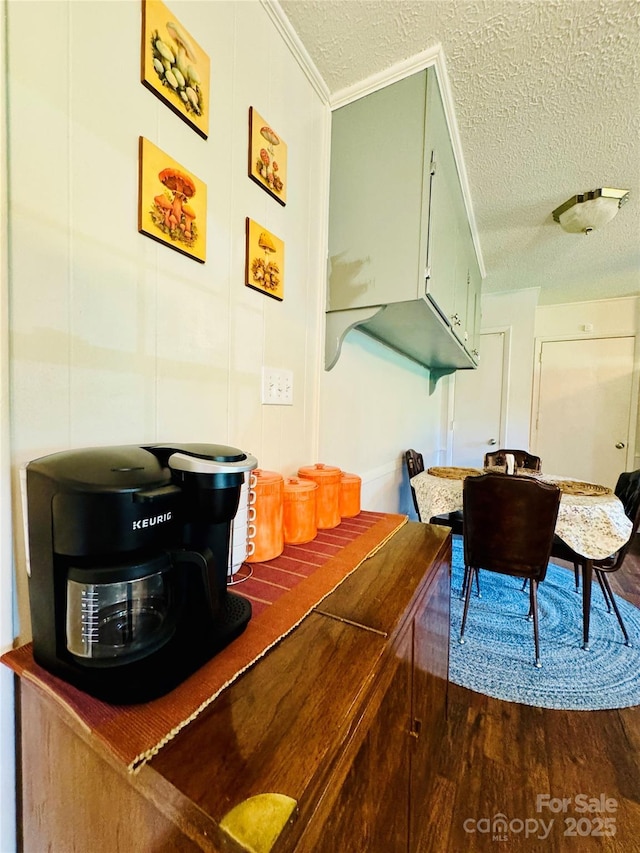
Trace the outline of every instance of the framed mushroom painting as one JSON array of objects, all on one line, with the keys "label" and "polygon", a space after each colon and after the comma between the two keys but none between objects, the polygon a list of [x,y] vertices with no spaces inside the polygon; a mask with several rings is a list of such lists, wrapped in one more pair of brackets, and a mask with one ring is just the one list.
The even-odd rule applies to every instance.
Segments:
[{"label": "framed mushroom painting", "polygon": [[262,187],[282,205],[286,205],[287,179],[287,146],[281,138],[254,108],[250,106],[249,113],[249,176]]},{"label": "framed mushroom painting", "polygon": [[145,138],[139,137],[139,180],[138,231],[202,263],[206,260],[207,187],[202,181]]},{"label": "framed mushroom painting", "polygon": [[205,139],[208,135],[209,117],[209,89],[210,61],[208,56],[179,21],[160,0],[142,0],[142,36],[141,79],[143,84]]},{"label": "framed mushroom painting", "polygon": [[245,285],[280,301],[284,299],[284,242],[253,220],[246,218],[246,258]]}]

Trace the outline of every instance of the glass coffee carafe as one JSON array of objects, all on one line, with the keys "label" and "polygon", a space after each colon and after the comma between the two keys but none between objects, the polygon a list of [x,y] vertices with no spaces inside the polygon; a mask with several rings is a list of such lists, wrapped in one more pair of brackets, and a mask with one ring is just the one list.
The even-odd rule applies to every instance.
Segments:
[{"label": "glass coffee carafe", "polygon": [[67,580],[66,643],[68,651],[77,658],[87,661],[134,660],[159,648],[171,638],[175,627],[174,610],[174,589],[171,558],[168,553],[141,563],[88,569],[69,567]]}]

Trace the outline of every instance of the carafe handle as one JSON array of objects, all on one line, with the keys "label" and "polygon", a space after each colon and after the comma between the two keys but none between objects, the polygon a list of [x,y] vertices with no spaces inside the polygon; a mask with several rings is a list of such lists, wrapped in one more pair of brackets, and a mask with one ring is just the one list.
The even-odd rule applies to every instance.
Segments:
[{"label": "carafe handle", "polygon": [[195,567],[200,574],[206,600],[213,625],[217,615],[220,603],[216,582],[215,561],[211,549],[205,548],[202,552],[182,550],[172,552],[172,556],[176,566],[187,564]]}]

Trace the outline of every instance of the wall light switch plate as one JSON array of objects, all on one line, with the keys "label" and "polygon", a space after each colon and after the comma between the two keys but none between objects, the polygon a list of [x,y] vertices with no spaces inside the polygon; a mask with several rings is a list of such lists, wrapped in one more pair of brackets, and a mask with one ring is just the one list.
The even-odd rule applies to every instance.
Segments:
[{"label": "wall light switch plate", "polygon": [[262,372],[262,391],[261,402],[265,405],[293,405],[293,371],[285,369],[280,369],[263,367]]}]

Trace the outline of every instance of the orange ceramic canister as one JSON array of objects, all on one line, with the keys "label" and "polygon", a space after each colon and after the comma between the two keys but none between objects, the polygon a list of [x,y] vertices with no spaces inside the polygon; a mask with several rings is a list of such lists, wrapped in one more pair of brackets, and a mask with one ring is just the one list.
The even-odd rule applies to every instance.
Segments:
[{"label": "orange ceramic canister", "polygon": [[294,477],[285,479],[284,488],[284,538],[285,544],[303,544],[311,541],[317,536],[316,511],[318,484],[310,480]]},{"label": "orange ceramic canister", "polygon": [[361,479],[357,474],[343,472],[341,475],[340,490],[340,514],[342,518],[349,518],[357,516],[360,512],[361,508]]},{"label": "orange ceramic canister", "polygon": [[282,553],[284,546],[283,508],[284,484],[284,479],[279,473],[255,468],[253,472],[255,483],[252,487],[252,491],[255,495],[255,501],[251,495],[250,500],[255,509],[255,520],[252,522],[256,530],[252,539],[253,545],[253,553],[246,558],[246,562],[262,562],[274,559]]},{"label": "orange ceramic canister", "polygon": [[338,526],[341,520],[339,503],[340,493],[340,480],[342,472],[338,467],[317,463],[315,465],[302,467],[298,471],[298,477],[316,482],[318,486],[316,497],[316,523],[318,529],[329,529]]}]

